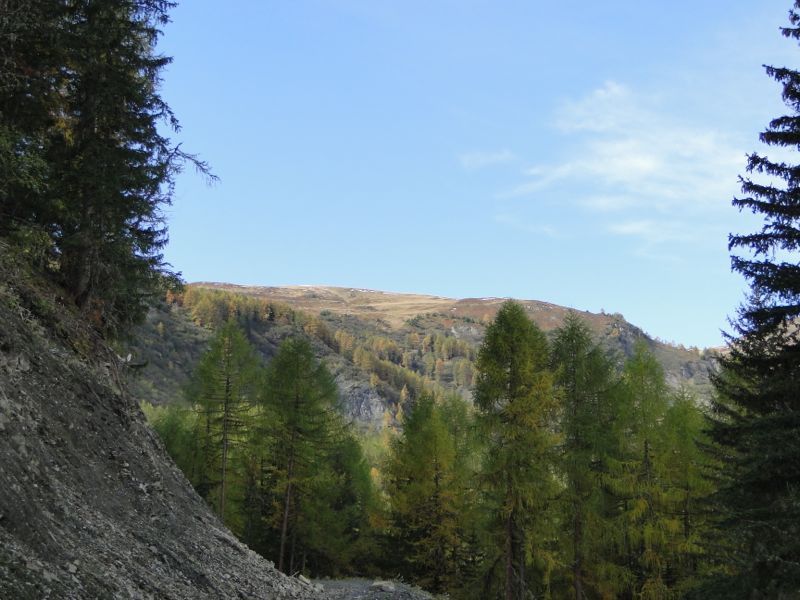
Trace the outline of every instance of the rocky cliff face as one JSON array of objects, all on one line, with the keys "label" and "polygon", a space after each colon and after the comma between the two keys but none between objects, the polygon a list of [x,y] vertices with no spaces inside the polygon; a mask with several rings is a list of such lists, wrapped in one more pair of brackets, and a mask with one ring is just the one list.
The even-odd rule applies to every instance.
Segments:
[{"label": "rocky cliff face", "polygon": [[0,598],[17,599],[64,598],[315,598],[320,594],[312,584],[283,576],[269,563],[239,543],[206,506],[167,456],[159,440],[146,423],[137,403],[123,392],[124,364],[93,332],[56,302],[57,291],[22,274],[0,255]]}]

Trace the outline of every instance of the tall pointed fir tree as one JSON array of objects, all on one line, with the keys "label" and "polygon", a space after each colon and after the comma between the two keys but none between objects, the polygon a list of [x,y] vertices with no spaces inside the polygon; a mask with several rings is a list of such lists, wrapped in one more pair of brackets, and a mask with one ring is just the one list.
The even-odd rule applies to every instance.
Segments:
[{"label": "tall pointed fir tree", "polygon": [[170,203],[175,175],[187,160],[207,172],[206,167],[166,138],[160,125],[177,130],[179,124],[159,93],[160,73],[171,60],[156,53],[156,42],[174,4],[167,0],[76,0],[72,2],[35,1],[25,2],[12,1],[2,10],[0,65],[0,232],[30,252],[32,238],[36,238],[37,253],[47,253],[39,265],[51,269],[73,301],[103,330],[114,332],[143,317],[148,299],[161,287],[164,277],[174,277],[160,252],[167,240],[161,209]]},{"label": "tall pointed fir tree", "polygon": [[[554,490],[553,469],[555,439],[552,420],[555,402],[552,373],[548,370],[549,354],[547,341],[543,333],[526,315],[521,305],[510,301],[504,304],[487,330],[477,360],[478,377],[474,392],[479,424],[486,444],[485,462],[480,476],[487,507],[493,514],[489,528],[494,540],[494,556],[489,558],[486,598],[496,594],[508,600],[522,600],[541,588],[546,590],[551,566],[549,552],[551,539],[546,532],[550,518],[545,512]],[[536,564],[540,565],[539,574],[530,568]]]},{"label": "tall pointed fir tree", "polygon": [[[800,330],[797,323],[800,316],[800,165],[754,153],[748,157],[747,171],[752,175],[741,178],[742,196],[734,199],[733,205],[763,218],[761,230],[751,234],[732,234],[729,239],[733,270],[745,276],[751,287],[747,301],[741,306],[728,341],[729,353],[721,359],[723,370],[715,382],[719,396],[711,434],[721,449],[722,485],[717,497],[721,540],[709,549],[717,554],[722,571],[703,591],[704,597],[745,598],[796,598],[800,592]],[[781,94],[789,112],[771,121],[759,139],[783,156],[800,147],[800,71],[766,66],[766,73],[784,87]],[[800,40],[800,1],[796,1],[789,13],[790,27],[780,29],[788,39]]]},{"label": "tall pointed fir tree", "polygon": [[[47,234],[53,232],[44,226],[52,216],[52,207],[48,205],[44,193],[50,174],[50,166],[45,159],[51,130],[56,128],[63,99],[64,77],[61,67],[66,62],[63,27],[66,8],[61,3],[44,0],[7,0],[0,5],[0,127],[0,235],[22,246],[26,253],[44,253],[37,261],[41,267],[51,245]],[[33,241],[37,237],[46,241],[36,250]]]}]

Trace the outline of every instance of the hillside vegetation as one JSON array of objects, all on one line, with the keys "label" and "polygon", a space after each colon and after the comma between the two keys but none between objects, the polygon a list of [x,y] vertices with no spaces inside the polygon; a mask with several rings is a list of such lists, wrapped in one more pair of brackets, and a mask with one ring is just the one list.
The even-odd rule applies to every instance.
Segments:
[{"label": "hillside vegetation", "polygon": [[[531,305],[502,301],[489,322],[430,311],[393,324],[362,305],[358,315],[323,310],[314,315],[269,297],[191,285],[181,293],[171,293],[160,310],[152,312],[143,345],[133,354],[154,360],[178,339],[192,342],[171,369],[175,372],[204,342],[187,324],[207,329],[211,337],[179,393],[162,407],[143,406],[173,457],[197,490],[240,538],[289,574],[298,570],[313,576],[398,575],[431,591],[466,600],[497,597],[582,596],[615,597],[634,595],[670,597],[692,587],[707,570],[699,543],[708,527],[701,505],[713,488],[701,475],[713,462],[701,453],[703,414],[686,386],[672,389],[646,338],[633,339],[630,355],[601,346],[589,326],[575,313],[564,310],[563,321],[547,335],[530,317]],[[418,300],[389,299],[390,306],[419,307]],[[138,384],[145,390],[160,387],[143,377]],[[364,411],[366,395],[377,409]],[[626,339],[617,325],[617,344]]]},{"label": "hillside vegetation", "polygon": [[[796,598],[800,583],[800,409],[797,383],[800,371],[800,267],[792,258],[800,246],[800,167],[751,153],[736,206],[764,219],[759,231],[729,236],[733,268],[751,284],[724,354],[718,356],[653,340],[619,315],[579,313],[543,302],[444,298],[325,287],[261,288],[216,284],[183,285],[162,254],[168,240],[164,215],[181,168],[190,164],[210,178],[207,166],[164,135],[180,126],[158,90],[170,58],[159,54],[159,38],[174,3],[168,0],[8,0],[0,25],[0,598],[323,598],[326,591],[305,576],[397,576],[453,599],[620,598],[631,600]],[[790,113],[770,121],[760,140],[777,151],[800,143],[800,71],[766,67],[780,85]],[[329,598],[425,598],[427,594],[388,582],[333,584]],[[800,0],[796,0],[783,36],[800,41]]]},{"label": "hillside vegetation", "polygon": [[[455,300],[446,298],[329,287],[247,287],[224,284],[192,284],[182,293],[171,293],[166,301],[151,311],[130,348],[136,363],[147,364],[133,384],[137,397],[159,406],[183,400],[183,388],[209,338],[211,330],[234,318],[264,358],[272,357],[283,338],[299,335],[309,340],[316,354],[334,374],[340,390],[345,415],[364,429],[377,430],[397,426],[407,403],[427,390],[437,396],[453,392],[469,400],[475,376],[475,358],[486,329],[504,301],[496,298]],[[643,341],[662,365],[669,385],[688,388],[703,403],[710,392],[709,374],[715,367],[714,352],[683,348],[652,339],[618,314],[577,313],[618,366],[632,354],[637,341]],[[521,301],[527,315],[546,333],[562,325],[571,309],[539,301]]]}]

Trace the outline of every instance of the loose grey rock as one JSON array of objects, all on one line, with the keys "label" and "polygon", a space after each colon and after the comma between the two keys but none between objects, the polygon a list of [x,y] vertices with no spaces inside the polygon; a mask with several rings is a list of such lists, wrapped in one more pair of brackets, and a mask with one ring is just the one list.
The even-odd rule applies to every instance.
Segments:
[{"label": "loose grey rock", "polygon": [[390,581],[376,581],[360,579],[349,579],[345,580],[320,580],[319,583],[323,588],[328,600],[433,600],[433,596],[419,589],[400,582]]},{"label": "loose grey rock", "polygon": [[396,592],[396,587],[392,582],[388,581],[379,581],[374,581],[370,587],[371,590],[387,592]]},{"label": "loose grey rock", "polygon": [[124,393],[123,375],[105,366],[113,352],[64,307],[37,316],[36,307],[25,298],[36,298],[40,288],[26,289],[24,277],[17,282],[0,251],[0,345],[0,597],[17,600],[110,598],[117,599],[282,599],[315,600],[324,596],[315,587],[278,573],[271,564],[238,542],[192,488],[167,455],[164,446],[146,422],[139,408],[139,400]]}]

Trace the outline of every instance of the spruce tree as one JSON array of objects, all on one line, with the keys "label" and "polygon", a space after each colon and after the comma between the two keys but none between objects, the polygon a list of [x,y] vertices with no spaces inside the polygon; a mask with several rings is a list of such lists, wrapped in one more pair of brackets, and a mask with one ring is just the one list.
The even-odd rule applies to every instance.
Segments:
[{"label": "spruce tree", "polygon": [[379,500],[371,477],[370,468],[358,439],[348,431],[335,440],[327,454],[328,469],[332,476],[333,485],[326,490],[327,496],[319,499],[328,502],[330,518],[326,527],[316,527],[325,538],[319,546],[320,563],[325,560],[326,565],[317,566],[315,573],[346,573],[365,574],[374,562],[377,551],[372,521],[379,509]]},{"label": "spruce tree", "polygon": [[[535,587],[547,588],[550,565],[548,554],[551,539],[546,533],[549,519],[545,512],[554,490],[553,468],[555,438],[552,419],[555,403],[552,374],[548,368],[549,354],[547,341],[543,333],[526,315],[521,305],[510,301],[504,304],[487,330],[477,360],[478,377],[474,392],[479,424],[486,444],[485,461],[480,475],[488,509],[494,517],[489,527],[495,543],[494,559],[490,558],[488,577],[498,582],[505,600],[521,600],[528,597]],[[535,562],[543,566],[539,579],[528,569]]]},{"label": "spruce tree", "polygon": [[167,0],[76,0],[70,3],[42,0],[12,1],[3,4],[0,34],[0,233],[30,253],[41,255],[38,265],[49,270],[63,285],[68,296],[104,331],[119,332],[143,316],[148,302],[167,279],[176,279],[160,253],[167,240],[162,210],[171,200],[174,177],[188,160],[207,173],[207,167],[165,137],[164,129],[178,130],[178,122],[159,93],[160,74],[171,59],[157,54],[156,43],[174,3]]},{"label": "spruce tree", "polygon": [[50,238],[55,231],[47,224],[55,215],[45,196],[48,181],[52,178],[51,166],[47,161],[47,151],[53,130],[65,123],[60,117],[66,80],[63,67],[66,62],[64,25],[67,8],[63,4],[46,0],[7,0],[0,5],[0,133],[0,235],[17,243],[28,253],[42,253],[41,258],[50,257]]},{"label": "spruce tree", "polygon": [[[719,397],[715,403],[716,417],[710,433],[720,448],[722,486],[717,496],[719,539],[711,548],[723,569],[704,591],[705,596],[732,598],[795,598],[800,590],[800,343],[800,266],[797,253],[800,248],[800,166],[782,158],[776,160],[755,152],[748,157],[747,171],[752,175],[741,178],[742,195],[732,201],[738,209],[752,212],[764,220],[760,231],[729,236],[733,270],[743,275],[750,283],[750,293],[740,309],[727,343],[729,352],[720,359],[724,370],[715,382]],[[766,66],[766,73],[782,86],[782,96],[789,112],[772,120],[760,137],[761,142],[782,152],[800,147],[800,71],[791,68]],[[790,26],[780,29],[785,37],[800,41],[800,1],[796,1],[789,13]]]}]

